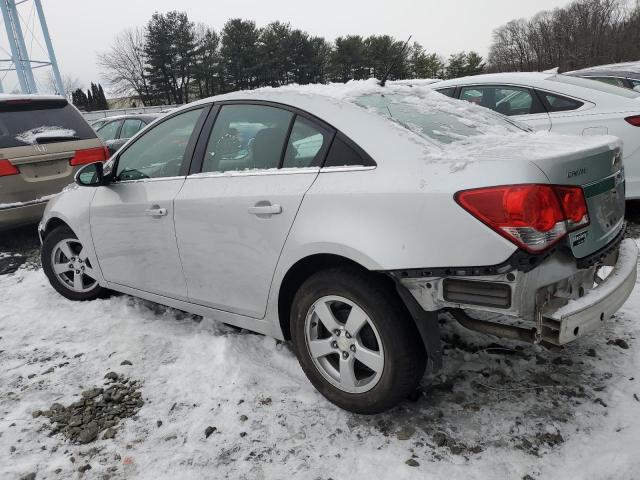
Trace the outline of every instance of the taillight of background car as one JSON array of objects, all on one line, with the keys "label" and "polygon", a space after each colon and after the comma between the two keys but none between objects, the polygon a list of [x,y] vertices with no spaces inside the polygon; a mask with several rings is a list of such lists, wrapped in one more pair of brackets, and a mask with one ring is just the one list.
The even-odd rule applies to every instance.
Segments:
[{"label": "taillight of background car", "polygon": [[73,166],[93,163],[99,161],[104,161],[108,160],[110,155],[109,151],[107,147],[95,147],[97,148],[92,148],[80,150],[76,151],[73,158],[70,160],[70,164]]},{"label": "taillight of background car", "polygon": [[568,232],[587,226],[589,222],[587,207],[582,188],[573,186],[561,186],[534,184],[489,187],[462,191],[455,194],[455,199],[464,209],[498,233],[528,252],[539,253],[549,248],[566,236]]},{"label": "taillight of background car", "polygon": [[12,175],[19,174],[19,172],[18,168],[13,165],[9,160],[3,159],[1,160],[0,161],[0,177]]},{"label": "taillight of background car", "polygon": [[625,120],[632,125],[638,127],[640,127],[640,115],[638,115],[634,116],[626,117]]}]

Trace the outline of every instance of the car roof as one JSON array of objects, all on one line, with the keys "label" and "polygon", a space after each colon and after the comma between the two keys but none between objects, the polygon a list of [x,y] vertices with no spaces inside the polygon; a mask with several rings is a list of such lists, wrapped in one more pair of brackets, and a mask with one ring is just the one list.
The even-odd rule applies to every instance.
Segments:
[{"label": "car roof", "polygon": [[67,98],[57,95],[51,95],[29,94],[12,94],[0,93],[0,102],[12,101],[19,100],[42,100],[46,101],[49,100],[62,100],[67,101]]},{"label": "car roof", "polygon": [[153,120],[163,115],[160,114],[147,113],[149,114],[128,114],[111,116],[97,119],[91,121],[91,122],[104,121],[109,121],[125,119],[136,119],[149,120]]}]

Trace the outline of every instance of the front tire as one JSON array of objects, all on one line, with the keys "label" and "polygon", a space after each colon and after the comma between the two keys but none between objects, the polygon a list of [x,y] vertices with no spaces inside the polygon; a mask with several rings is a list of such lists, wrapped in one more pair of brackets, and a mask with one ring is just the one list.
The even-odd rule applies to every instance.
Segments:
[{"label": "front tire", "polygon": [[380,277],[353,267],[340,267],[319,272],[311,276],[302,284],[294,298],[291,314],[291,331],[294,347],[303,370],[316,389],[330,401],[343,409],[359,414],[376,414],[392,408],[415,390],[423,376],[426,364],[426,353],[415,324],[394,290]]},{"label": "front tire", "polygon": [[85,248],[72,230],[65,226],[59,226],[44,238],[41,253],[41,260],[44,271],[54,289],[68,299],[78,301],[91,300],[106,296],[108,291],[99,285],[97,279],[97,273],[94,266],[87,257]]}]

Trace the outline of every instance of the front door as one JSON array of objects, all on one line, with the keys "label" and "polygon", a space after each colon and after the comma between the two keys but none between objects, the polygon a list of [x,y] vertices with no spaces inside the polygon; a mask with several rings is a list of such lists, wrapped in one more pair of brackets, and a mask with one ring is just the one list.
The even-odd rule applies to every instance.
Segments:
[{"label": "front door", "polygon": [[302,116],[296,116],[290,111],[265,105],[236,104],[222,106],[207,142],[201,172],[188,177],[175,202],[176,233],[190,300],[198,304],[256,318],[264,317],[272,278],[281,252],[304,195],[316,178],[332,135],[331,131]]},{"label": "front door", "polygon": [[148,292],[179,299],[187,299],[186,286],[176,243],[174,221],[174,200],[184,183],[189,153],[192,149],[195,127],[203,113],[204,108],[197,108],[173,116],[153,127],[121,153],[116,160],[115,181],[110,185],[98,188],[91,205],[90,223],[94,246],[104,278],[110,282]]}]

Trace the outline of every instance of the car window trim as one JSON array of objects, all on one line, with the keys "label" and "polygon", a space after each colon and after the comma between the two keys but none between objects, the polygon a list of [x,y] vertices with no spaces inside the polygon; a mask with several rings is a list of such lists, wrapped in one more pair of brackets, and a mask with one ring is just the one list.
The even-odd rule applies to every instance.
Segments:
[{"label": "car window trim", "polygon": [[[183,178],[187,176],[193,159],[196,143],[202,131],[203,126],[211,108],[211,103],[201,103],[189,108],[181,109],[158,119],[157,123],[154,123],[153,127],[139,136],[135,137],[135,141],[127,143],[118,153],[113,164],[112,170],[115,180],[115,175],[121,156],[133,145],[154,129],[163,123],[179,115],[195,110],[203,109],[195,125],[188,142],[185,151],[183,165],[182,164],[180,176],[171,178]],[[143,179],[148,181],[159,180],[163,180],[171,177],[157,177],[159,178]],[[125,180],[123,181],[117,181],[118,184],[136,182],[140,180]]]},{"label": "car window trim", "polygon": [[[203,173],[217,173],[215,172],[202,172],[206,150],[210,136],[220,111],[223,106],[228,105],[244,105],[265,106],[282,109],[291,112],[292,116],[278,166],[278,170],[282,168],[283,163],[291,132],[296,118],[300,116],[326,130],[329,134],[327,144],[320,163],[317,167],[322,168],[324,164],[331,145],[336,135],[337,129],[325,121],[306,111],[296,107],[278,102],[260,100],[234,99],[234,100],[215,101],[202,129],[201,134],[196,146],[191,167],[190,167],[188,175],[193,175]],[[261,172],[266,169],[257,169]]]}]

